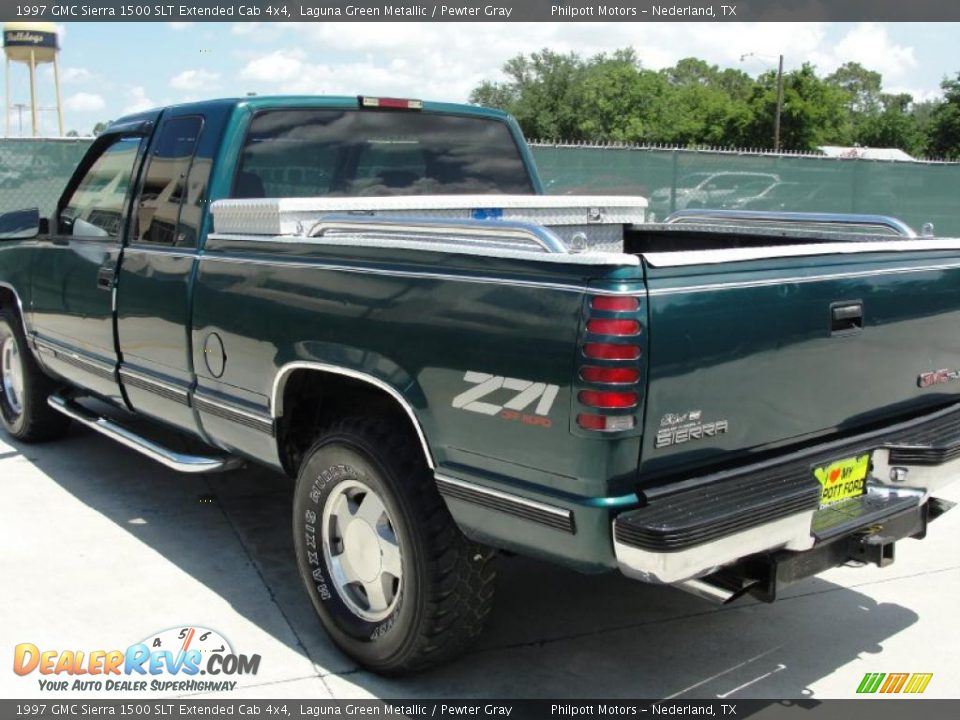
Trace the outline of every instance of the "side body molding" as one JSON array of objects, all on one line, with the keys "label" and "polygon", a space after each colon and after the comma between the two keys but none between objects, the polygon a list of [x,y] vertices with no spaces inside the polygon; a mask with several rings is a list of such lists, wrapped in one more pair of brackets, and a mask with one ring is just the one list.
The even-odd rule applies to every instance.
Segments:
[{"label": "side body molding", "polygon": [[297,370],[312,370],[344,376],[370,384],[390,395],[403,409],[409,418],[419,438],[427,464],[431,470],[435,470],[435,462],[429,445],[418,418],[413,408],[400,392],[382,380],[370,374],[339,366],[307,361],[295,361],[282,366],[274,379],[271,395],[271,414],[274,419],[280,418],[283,414],[283,394],[286,382],[290,375]]}]

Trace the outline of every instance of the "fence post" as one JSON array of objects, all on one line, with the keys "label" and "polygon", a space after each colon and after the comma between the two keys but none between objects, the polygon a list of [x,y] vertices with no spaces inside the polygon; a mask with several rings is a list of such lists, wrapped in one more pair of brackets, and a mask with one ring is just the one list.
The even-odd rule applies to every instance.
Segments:
[{"label": "fence post", "polygon": [[679,159],[677,147],[671,150],[672,156],[672,177],[670,199],[670,212],[671,214],[676,211],[676,196],[678,177],[678,161]]}]

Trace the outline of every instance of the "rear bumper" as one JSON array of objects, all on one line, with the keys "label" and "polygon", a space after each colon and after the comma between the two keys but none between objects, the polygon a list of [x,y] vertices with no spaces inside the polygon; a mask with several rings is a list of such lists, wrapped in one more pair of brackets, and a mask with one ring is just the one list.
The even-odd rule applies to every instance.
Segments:
[{"label": "rear bumper", "polygon": [[[881,533],[884,523],[907,516],[922,515],[925,528],[926,508],[933,492],[960,476],[960,406],[951,408],[842,441],[827,443],[762,463],[691,479],[647,493],[645,507],[618,515],[613,522],[613,546],[618,565],[623,574],[646,581],[672,584],[709,575],[746,557],[779,552],[804,552],[832,546],[833,551],[818,554],[831,560],[844,544],[837,541],[864,533],[865,529]],[[871,462],[866,495],[819,509],[820,486],[813,474],[813,468],[841,458],[870,454]]]}]

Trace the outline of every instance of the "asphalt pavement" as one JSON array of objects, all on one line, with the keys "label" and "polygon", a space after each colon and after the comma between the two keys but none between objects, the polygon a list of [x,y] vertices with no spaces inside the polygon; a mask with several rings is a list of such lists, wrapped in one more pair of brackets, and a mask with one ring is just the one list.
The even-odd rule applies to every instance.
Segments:
[{"label": "asphalt pavement", "polygon": [[[86,429],[74,428],[65,440],[45,445],[19,445],[0,435],[0,697],[55,697],[61,693],[41,690],[39,680],[62,676],[16,675],[10,667],[16,644],[30,642],[42,650],[107,650],[126,647],[170,628],[197,627],[215,629],[239,653],[261,655],[257,674],[239,677],[232,698],[576,698],[852,698],[865,672],[933,672],[926,697],[960,697],[960,619],[956,611],[960,587],[960,507],[936,521],[925,540],[898,543],[896,564],[886,569],[841,567],[790,587],[776,604],[744,600],[721,608],[674,589],[636,583],[616,575],[588,576],[523,558],[499,558],[496,607],[482,640],[466,656],[437,670],[406,679],[385,679],[361,670],[333,646],[318,623],[295,570],[289,526],[292,481],[256,467],[218,476],[185,476],[169,471]],[[89,697],[148,697],[151,693],[103,692]],[[940,495],[960,502],[960,482]],[[159,692],[156,696],[188,696],[181,692]]]}]

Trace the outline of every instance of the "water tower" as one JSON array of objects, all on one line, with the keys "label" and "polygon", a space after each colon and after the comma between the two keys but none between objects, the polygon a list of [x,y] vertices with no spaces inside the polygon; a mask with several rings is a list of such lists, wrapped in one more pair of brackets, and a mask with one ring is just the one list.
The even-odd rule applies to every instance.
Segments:
[{"label": "water tower", "polygon": [[59,50],[57,30],[54,23],[40,22],[8,22],[3,27],[3,45],[6,58],[5,113],[5,136],[10,137],[10,111],[15,106],[11,103],[10,86],[11,63],[24,63],[29,67],[30,103],[33,137],[39,136],[38,112],[42,108],[38,107],[36,69],[39,64],[53,63],[56,100],[60,136],[64,134],[63,118],[60,89],[58,56]]}]

